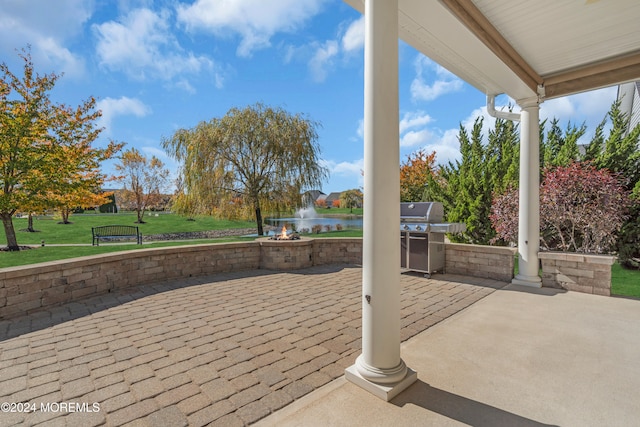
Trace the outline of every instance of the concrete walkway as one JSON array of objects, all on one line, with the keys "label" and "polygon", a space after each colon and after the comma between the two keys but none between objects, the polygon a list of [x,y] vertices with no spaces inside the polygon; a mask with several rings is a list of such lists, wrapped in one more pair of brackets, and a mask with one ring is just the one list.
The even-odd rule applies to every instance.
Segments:
[{"label": "concrete walkway", "polygon": [[509,285],[402,344],[402,355],[407,365],[418,371],[418,381],[388,404],[341,378],[259,422],[256,426],[452,426],[511,427],[526,426],[627,427],[640,425],[640,301],[544,289],[532,289]]},{"label": "concrete walkway", "polygon": [[[279,410],[315,390],[322,393],[323,386],[335,383],[360,352],[361,269],[356,267],[326,266],[286,273],[278,273],[259,270],[174,281],[93,298],[13,320],[0,322],[0,403],[5,402],[0,413],[0,425],[79,425],[200,426],[204,425],[239,426],[253,423],[271,414],[279,417]],[[466,308],[506,284],[494,281],[439,275],[433,280],[405,273],[402,277],[402,340],[408,339]],[[434,354],[420,350],[406,361],[424,377],[430,372],[413,359],[432,359]],[[4,411],[22,409],[26,402],[29,413]],[[377,406],[384,411],[395,406]]]}]

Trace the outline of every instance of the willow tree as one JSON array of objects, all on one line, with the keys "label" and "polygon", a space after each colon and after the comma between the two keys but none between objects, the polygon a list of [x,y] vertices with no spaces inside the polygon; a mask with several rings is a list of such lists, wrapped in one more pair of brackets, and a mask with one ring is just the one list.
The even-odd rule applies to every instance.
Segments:
[{"label": "willow tree", "polygon": [[317,128],[319,124],[306,118],[299,114],[293,115],[281,108],[272,108],[259,103],[242,109],[233,108],[223,117],[201,122],[192,129],[179,129],[172,137],[163,139],[162,144],[169,154],[182,164],[184,192],[190,196],[182,200],[198,200],[199,213],[217,213],[229,217],[249,208],[254,212],[259,236],[263,234],[262,209],[299,205],[301,192],[320,186],[329,174],[320,164]]}]

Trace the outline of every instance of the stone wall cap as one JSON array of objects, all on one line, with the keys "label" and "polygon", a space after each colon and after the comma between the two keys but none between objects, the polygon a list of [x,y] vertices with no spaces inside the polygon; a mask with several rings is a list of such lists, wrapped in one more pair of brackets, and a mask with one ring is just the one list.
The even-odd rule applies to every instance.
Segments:
[{"label": "stone wall cap", "polygon": [[593,254],[581,253],[559,252],[551,251],[538,252],[538,257],[541,259],[547,259],[569,261],[583,262],[595,264],[606,264],[611,265],[615,263],[617,257],[612,255]]},{"label": "stone wall cap", "polygon": [[476,252],[492,253],[501,254],[509,253],[515,255],[518,249],[509,247],[501,246],[479,245],[475,244],[453,243],[447,243],[444,245],[450,247],[453,249],[468,250]]}]

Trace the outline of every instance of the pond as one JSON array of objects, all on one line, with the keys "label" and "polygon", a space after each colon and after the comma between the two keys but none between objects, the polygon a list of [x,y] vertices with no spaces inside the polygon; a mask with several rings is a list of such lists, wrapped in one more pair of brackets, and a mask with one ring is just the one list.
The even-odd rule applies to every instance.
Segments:
[{"label": "pond", "polygon": [[362,229],[363,224],[362,217],[353,215],[322,215],[318,214],[311,217],[269,218],[265,219],[265,223],[280,229],[283,225],[290,229],[300,232],[304,229],[311,231],[314,226],[319,225],[326,231],[326,227],[330,226],[332,230],[336,230],[337,224],[341,225],[343,229]]}]

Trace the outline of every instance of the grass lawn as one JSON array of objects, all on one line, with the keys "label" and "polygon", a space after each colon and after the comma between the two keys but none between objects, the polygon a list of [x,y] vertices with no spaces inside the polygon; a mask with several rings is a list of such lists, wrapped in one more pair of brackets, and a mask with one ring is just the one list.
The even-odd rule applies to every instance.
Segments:
[{"label": "grass lawn", "polygon": [[321,215],[347,215],[351,214],[360,216],[364,213],[362,208],[352,208],[354,209],[346,208],[337,208],[331,207],[333,208],[315,208],[316,212]]},{"label": "grass lawn", "polygon": [[[104,216],[87,214],[89,215],[74,215],[71,219],[74,224],[62,225],[51,219],[34,220],[34,226],[40,233],[18,232],[18,228],[26,228],[26,219],[18,219],[14,222],[19,244],[26,245],[39,245],[43,238],[46,243],[44,247],[16,252],[0,252],[0,268],[11,267],[113,252],[182,245],[247,241],[255,240],[255,237],[229,237],[214,239],[201,239],[190,241],[173,241],[146,243],[142,245],[128,243],[120,244],[103,244],[99,247],[89,246],[46,246],[50,244],[61,244],[78,243],[91,244],[91,226],[114,224],[132,225],[136,218],[134,214],[123,214]],[[177,215],[161,214],[157,217],[145,217],[147,224],[140,225],[143,234],[159,234],[165,232],[202,231],[231,228],[250,228],[255,224],[251,222],[218,220],[208,217],[199,218],[195,221],[189,221]],[[349,230],[324,232],[308,236],[314,237],[362,237],[362,230]],[[3,229],[0,234],[3,246],[6,240]]]},{"label": "grass lawn", "polygon": [[227,237],[229,238],[211,239],[204,239],[195,241],[165,242],[158,242],[141,245],[131,244],[104,244],[101,246],[52,246],[38,247],[37,249],[25,250],[17,252],[0,252],[0,268],[18,266],[66,259],[114,252],[127,251],[172,246],[186,245],[208,243],[220,243],[234,241],[251,241],[255,238],[243,237]]},{"label": "grass lawn", "polygon": [[[91,228],[103,225],[131,225],[138,226],[143,236],[148,235],[172,232],[186,232],[216,230],[232,228],[255,228],[255,222],[222,220],[209,217],[196,217],[194,221],[189,221],[184,217],[173,214],[146,215],[143,219],[147,222],[143,224],[135,224],[137,217],[134,213],[117,214],[75,214],[70,217],[71,224],[58,224],[58,220],[51,217],[45,217],[38,219],[34,219],[34,228],[39,232],[33,233],[19,230],[27,229],[27,218],[14,218],[14,227],[19,245],[39,245],[42,239],[47,244],[75,244],[80,243],[91,244],[92,240]],[[6,239],[3,227],[0,227],[0,246],[6,246]]]},{"label": "grass lawn", "polygon": [[623,268],[617,261],[612,267],[612,286],[611,293],[616,295],[640,298],[640,270],[632,270]]}]

